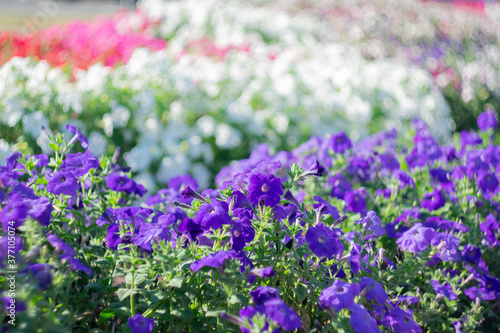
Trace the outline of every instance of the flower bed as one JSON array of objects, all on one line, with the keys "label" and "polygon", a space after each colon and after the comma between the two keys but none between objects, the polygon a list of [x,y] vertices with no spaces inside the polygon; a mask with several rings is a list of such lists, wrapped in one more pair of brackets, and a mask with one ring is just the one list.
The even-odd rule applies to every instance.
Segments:
[{"label": "flower bed", "polygon": [[217,330],[255,332],[283,330],[366,332],[401,331],[416,332],[492,331],[498,327],[499,269],[495,264],[499,254],[498,151],[493,130],[498,124],[492,110],[479,117],[481,133],[463,132],[451,146],[439,146],[423,121],[415,120],[412,143],[392,130],[355,142],[342,132],[325,137],[313,137],[295,150],[272,155],[261,145],[248,159],[220,172],[218,188],[199,191],[196,181],[187,175],[170,178],[168,187],[149,197],[143,206],[135,206],[135,200],[145,194],[144,188],[130,178],[129,168],[116,164],[117,154],[95,158],[88,149],[89,141],[77,128],[68,124],[69,144],[60,133],[50,138],[53,155],[10,155],[0,170],[1,239],[2,299],[6,312],[0,313],[4,329],[47,332],[82,331],[148,332]]},{"label": "flower bed", "polygon": [[125,65],[114,68],[96,64],[85,70],[74,70],[74,83],[59,68],[53,68],[43,61],[13,58],[0,68],[0,106],[3,110],[0,128],[10,146],[14,143],[28,141],[30,146],[39,145],[45,153],[51,148],[38,136],[41,124],[53,130],[70,119],[89,137],[91,150],[96,154],[112,153],[118,145],[126,152],[125,160],[139,175],[137,179],[149,188],[166,183],[169,178],[189,172],[205,187],[209,184],[214,173],[232,160],[244,158],[262,141],[277,149],[290,149],[313,135],[323,135],[341,129],[356,139],[383,129],[407,127],[414,115],[426,120],[440,142],[449,139],[451,122],[449,109],[430,76],[418,68],[405,66],[391,60],[367,61],[355,50],[343,44],[320,42],[317,37],[325,26],[281,15],[276,19],[273,13],[249,7],[220,7],[217,3],[173,2],[145,1],[142,11],[148,22],[157,22],[153,30],[168,42],[168,48],[157,52],[137,49]]},{"label": "flower bed", "polygon": [[127,62],[136,48],[145,47],[154,50],[164,49],[166,44],[164,40],[157,39],[147,33],[147,29],[151,29],[153,24],[138,12],[132,13],[123,12],[115,14],[112,18],[103,18],[91,23],[75,21],[63,26],[55,26],[23,35],[18,33],[6,32],[0,34],[0,65],[15,57],[29,57],[39,60],[46,60],[51,66],[60,67],[70,72],[76,69],[86,69],[95,63],[101,63],[107,66],[114,66],[118,64]]},{"label": "flower bed", "polygon": [[[413,64],[429,72],[447,100],[458,131],[475,128],[477,116],[489,107],[493,107],[498,114],[500,110],[499,50],[500,30],[500,5],[494,1],[411,1],[384,0],[367,2],[362,1],[258,1],[254,3],[278,12],[286,12],[296,15],[309,15],[329,25],[328,40],[340,41],[359,47],[367,59],[395,58],[405,63]],[[351,27],[346,31],[345,26]]]}]

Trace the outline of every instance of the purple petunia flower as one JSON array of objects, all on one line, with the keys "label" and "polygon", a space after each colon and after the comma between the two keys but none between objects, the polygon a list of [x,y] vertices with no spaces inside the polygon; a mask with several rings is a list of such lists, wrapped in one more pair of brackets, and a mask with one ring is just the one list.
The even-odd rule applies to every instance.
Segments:
[{"label": "purple petunia flower", "polygon": [[177,232],[181,234],[186,234],[190,242],[193,242],[199,235],[203,233],[203,229],[201,227],[198,223],[194,223],[193,220],[188,217],[185,217],[182,222],[181,222],[177,228]]},{"label": "purple petunia flower", "polygon": [[75,252],[73,248],[69,245],[56,236],[52,234],[51,234],[47,236],[47,240],[55,250],[60,252],[64,252],[65,255],[70,256],[75,256]]},{"label": "purple petunia flower", "polygon": [[72,125],[68,124],[66,126],[66,130],[74,134],[80,142],[82,147],[82,148],[86,149],[89,147],[89,143],[86,137],[82,135],[82,134],[78,129],[78,128]]},{"label": "purple petunia flower", "polygon": [[5,313],[9,313],[12,309],[14,310],[16,314],[19,313],[23,312],[27,310],[26,303],[22,301],[9,297],[1,297],[0,299],[0,303],[3,302],[3,306],[2,308],[4,309]]},{"label": "purple petunia flower", "polygon": [[480,299],[478,300],[492,300],[496,299],[495,292],[486,288],[482,287],[479,288],[474,286],[474,287],[469,288],[464,290],[465,295],[467,295],[470,299],[474,301],[478,298]]},{"label": "purple petunia flower", "polygon": [[111,173],[106,179],[106,186],[114,191],[132,193],[134,190],[134,182],[128,177],[124,175],[120,175],[115,173]]},{"label": "purple petunia flower", "polygon": [[463,247],[463,249],[460,254],[461,254],[462,259],[468,263],[476,263],[479,258],[481,258],[481,250],[471,244],[468,244]]},{"label": "purple petunia flower", "polygon": [[250,274],[263,278],[267,277],[271,277],[275,275],[275,273],[272,266],[268,267],[260,268],[255,268],[250,271]]},{"label": "purple petunia flower", "polygon": [[479,129],[483,132],[487,131],[488,129],[492,129],[494,130],[498,125],[498,123],[495,112],[492,108],[488,108],[485,112],[481,113],[478,117],[477,122]]},{"label": "purple petunia flower", "polygon": [[175,249],[177,234],[169,229],[169,225],[172,225],[168,220],[162,219],[163,220],[156,223],[145,223],[140,225],[136,232],[135,236],[131,240],[132,243],[138,246],[147,251],[152,251],[152,244],[153,240],[157,245],[160,240],[170,241]]},{"label": "purple petunia flower", "polygon": [[252,226],[250,220],[246,218],[240,219],[233,221],[233,226],[231,230],[231,237],[230,241],[232,250],[239,251],[243,249],[245,245],[253,240],[255,236],[255,230]]},{"label": "purple petunia flower", "polygon": [[351,140],[347,137],[346,133],[344,131],[331,135],[330,139],[328,140],[328,144],[331,149],[336,153],[340,153],[340,154],[349,149],[352,148],[352,144]]},{"label": "purple petunia flower", "polygon": [[354,274],[356,274],[362,269],[361,264],[361,254],[360,256],[361,250],[361,246],[356,244],[355,245],[353,241],[352,243],[353,245],[348,260],[351,270]]},{"label": "purple petunia flower", "polygon": [[482,139],[481,138],[477,133],[473,132],[468,132],[464,129],[460,134],[460,139],[462,147],[478,145],[482,143]]},{"label": "purple petunia flower", "polygon": [[11,257],[13,256],[16,258],[20,256],[21,250],[23,250],[23,245],[22,240],[19,236],[15,235],[12,240],[11,236],[6,236],[0,237],[0,267],[3,267],[3,262],[8,258],[10,253]]},{"label": "purple petunia flower", "polygon": [[442,184],[449,184],[450,182],[450,173],[442,168],[440,166],[439,168],[433,169],[430,170],[430,174],[433,179],[438,182]]},{"label": "purple petunia flower", "polygon": [[[112,224],[114,225],[109,225],[107,228],[107,233],[105,239],[106,239],[106,243],[109,249],[116,250],[118,249],[118,244],[122,243],[122,239],[119,234],[120,225],[118,224]],[[130,232],[123,236],[125,237],[127,236],[130,240]]]},{"label": "purple petunia flower", "polygon": [[459,252],[459,247],[460,239],[456,236],[446,233],[435,233],[432,243],[437,246],[440,251],[439,258],[444,261],[458,261],[460,257]]},{"label": "purple petunia flower", "polygon": [[402,295],[398,296],[398,301],[394,302],[399,305],[400,303],[401,302],[402,302],[407,305],[405,306],[410,306],[418,303],[419,301],[418,297],[412,296],[404,296]]},{"label": "purple petunia flower", "polygon": [[179,198],[179,192],[173,189],[161,189],[159,190],[158,190],[157,194],[149,196],[146,200],[146,205],[151,207],[160,204],[165,204],[170,205]]},{"label": "purple petunia flower", "polygon": [[130,318],[128,320],[128,324],[131,330],[131,333],[151,333],[155,325],[154,320],[155,319],[151,319],[141,316],[143,315],[137,314]]},{"label": "purple petunia flower", "polygon": [[427,248],[431,241],[434,236],[434,230],[430,228],[423,227],[421,223],[416,223],[412,228],[407,231],[397,240],[397,244],[401,247],[402,250],[408,251],[414,253],[423,251]]},{"label": "purple petunia flower", "polygon": [[263,175],[265,174],[252,174],[249,179],[248,194],[248,201],[255,205],[259,204],[259,201],[264,200],[264,205],[271,207],[274,207],[279,204],[281,197],[283,194],[283,190],[281,186],[282,181],[278,178],[271,174]]},{"label": "purple petunia flower", "polygon": [[461,330],[462,326],[462,322],[461,322],[457,320],[458,321],[453,321],[452,323],[455,329],[455,333],[465,333]]},{"label": "purple petunia flower", "polygon": [[252,207],[246,196],[242,192],[234,191],[229,199],[229,209],[233,212],[233,216],[241,218],[247,217],[250,218],[253,214]]},{"label": "purple petunia flower", "polygon": [[300,318],[295,311],[278,298],[267,300],[264,304],[264,309],[266,316],[275,322],[279,325],[285,330],[289,331],[293,331],[302,328],[302,323]]},{"label": "purple petunia flower", "polygon": [[339,239],[339,234],[333,231],[329,228],[323,225],[323,223],[319,223],[317,226],[308,228],[305,238],[312,252],[319,257],[325,257],[330,258],[336,255],[343,253],[344,249],[342,242]]},{"label": "purple petunia flower", "polygon": [[75,196],[79,188],[78,181],[72,172],[56,171],[52,176],[51,180],[47,184],[47,190],[51,193],[58,195],[62,194],[66,195]]},{"label": "purple petunia flower", "polygon": [[272,299],[279,298],[278,290],[276,288],[263,286],[259,286],[249,293],[257,306],[263,305],[265,301]]},{"label": "purple petunia flower", "polygon": [[479,170],[488,170],[489,168],[488,164],[484,162],[479,151],[475,150],[473,150],[468,152],[466,156],[465,169],[465,173],[468,178],[472,180],[473,180],[476,175],[477,175]]},{"label": "purple petunia flower", "polygon": [[417,323],[413,320],[413,315],[407,311],[402,310],[398,308],[394,308],[389,311],[387,318],[390,324],[394,328],[394,332],[411,333],[421,333],[422,330]]},{"label": "purple petunia flower", "polygon": [[93,273],[91,269],[82,264],[79,260],[70,256],[65,256],[61,258],[62,263],[63,262],[67,261],[69,263],[69,267],[68,270],[71,271],[73,270],[85,272],[89,277]]},{"label": "purple petunia flower", "polygon": [[0,220],[5,220],[16,221],[15,212],[9,212],[9,204],[13,204],[23,209],[21,216],[27,215],[32,218],[38,220],[41,225],[45,226],[49,225],[52,211],[53,209],[51,202],[45,197],[39,197],[35,195],[33,190],[23,184],[17,184],[12,189],[9,195],[11,202],[6,206],[5,215],[6,216],[0,217]]},{"label": "purple petunia flower", "polygon": [[353,180],[361,183],[369,180],[373,178],[376,173],[376,169],[371,170],[371,166],[375,164],[375,160],[371,157],[357,156],[353,156],[348,159],[348,164],[346,170],[351,176]]},{"label": "purple petunia flower", "polygon": [[80,177],[86,174],[92,169],[99,169],[99,162],[97,158],[92,156],[90,150],[87,149],[85,153],[67,154],[61,166],[62,171],[71,171],[76,177]]},{"label": "purple petunia flower", "polygon": [[432,281],[431,279],[431,284],[433,288],[436,293],[444,296],[450,300],[454,301],[458,299],[458,298],[457,294],[453,291],[452,287],[447,283],[443,285],[438,282],[438,281],[433,279]]},{"label": "purple petunia flower", "polygon": [[346,192],[344,198],[346,205],[347,210],[351,211],[355,213],[362,213],[366,208],[366,202],[363,196],[363,191],[359,189],[354,189],[356,190]]},{"label": "purple petunia flower", "polygon": [[46,290],[48,286],[52,283],[52,276],[50,271],[54,268],[52,267],[54,266],[46,264],[39,263],[31,265],[29,265],[25,272],[29,272],[33,278],[34,282],[35,281],[41,290]]},{"label": "purple petunia flower", "polygon": [[[254,316],[258,313],[264,314],[268,318],[276,323],[285,330],[290,331],[296,330],[302,328],[302,323],[300,317],[287,305],[279,298],[277,289],[270,287],[261,286],[250,292],[250,293],[257,307],[248,306],[240,310],[240,317],[243,319],[248,319],[251,325],[253,326],[251,319]],[[242,332],[250,332],[246,328],[242,327]],[[241,323],[235,323],[241,326]]]},{"label": "purple petunia flower", "polygon": [[422,202],[421,207],[428,209],[429,211],[433,211],[438,209],[444,206],[446,201],[440,190],[439,191],[436,190],[431,193],[426,193]]},{"label": "purple petunia flower", "polygon": [[393,154],[380,154],[378,155],[382,168],[388,170],[388,171],[392,171],[396,170],[400,168],[400,164],[396,158]]},{"label": "purple petunia flower", "polygon": [[490,247],[493,247],[499,244],[495,231],[500,232],[500,226],[498,222],[492,213],[491,213],[486,217],[485,222],[484,222],[480,224],[480,229],[485,235],[485,240],[488,242]]},{"label": "purple petunia flower", "polygon": [[223,224],[227,224],[231,223],[231,218],[228,212],[228,206],[226,202],[217,201],[213,203],[205,203],[201,206],[193,220],[194,222],[199,224],[204,230],[208,230],[212,229],[216,230],[220,228]]},{"label": "purple petunia flower", "polygon": [[326,308],[331,307],[337,311],[339,311],[345,308],[350,309],[354,304],[354,297],[359,294],[360,290],[359,285],[355,283],[349,284],[339,280],[335,280],[333,284],[329,287],[323,290],[319,298],[319,303],[321,307]]},{"label": "purple petunia flower", "polygon": [[300,179],[301,179],[305,178],[309,176],[322,177],[325,171],[325,169],[316,159],[310,167],[297,177]]},{"label": "purple petunia flower", "polygon": [[373,232],[373,235],[377,237],[381,236],[385,234],[385,230],[383,226],[382,225],[380,218],[378,217],[374,211],[369,211],[366,216],[357,222],[357,223],[361,223],[363,227],[364,228]]},{"label": "purple petunia flower", "polygon": [[350,307],[351,315],[350,322],[351,326],[355,332],[362,333],[382,333],[378,327],[377,321],[373,318],[363,306],[355,303],[354,305]]},{"label": "purple petunia flower", "polygon": [[413,187],[414,188],[416,186],[414,181],[411,177],[410,175],[399,169],[393,171],[392,176],[396,179],[398,180],[399,185],[399,189],[403,189],[407,186]]},{"label": "purple petunia flower", "polygon": [[40,225],[45,226],[49,226],[53,208],[52,203],[45,197],[41,197],[34,200],[27,200],[28,211],[28,215],[32,218],[39,221]]},{"label": "purple petunia flower", "polygon": [[350,183],[347,179],[343,174],[339,173],[333,177],[329,178],[328,181],[332,186],[331,194],[330,195],[339,199],[344,199],[344,196],[347,191],[351,191],[352,187]]},{"label": "purple petunia flower", "polygon": [[366,277],[362,277],[360,282],[360,286],[361,290],[367,290],[365,297],[369,300],[375,299],[378,303],[383,305],[388,300],[388,296],[383,287],[380,283],[371,278]]},{"label": "purple petunia flower", "polygon": [[313,207],[319,215],[323,216],[321,215],[327,214],[331,215],[334,221],[340,218],[337,208],[328,203],[326,200],[318,196],[314,196],[314,200],[319,203],[317,204],[313,204]]},{"label": "purple petunia flower", "polygon": [[375,196],[382,196],[386,199],[390,198],[392,194],[392,193],[391,189],[387,187],[388,188],[382,189],[377,189],[375,192]]},{"label": "purple petunia flower", "polygon": [[154,211],[149,208],[140,207],[134,206],[136,207],[124,207],[115,209],[111,208],[107,208],[105,212],[95,221],[98,226],[102,226],[106,224],[113,224],[118,223],[122,221],[126,224],[131,224],[132,218],[137,226],[142,223],[146,217],[150,216]]},{"label": "purple petunia flower", "polygon": [[486,171],[484,170],[478,170],[477,175],[477,184],[479,188],[484,193],[491,193],[496,191],[498,187],[499,183],[499,182],[495,174],[496,173]]},{"label": "purple petunia flower", "polygon": [[168,188],[173,189],[179,192],[181,192],[185,187],[190,186],[194,191],[198,191],[199,188],[196,179],[192,178],[189,174],[185,174],[183,175],[176,176],[174,177],[169,179],[168,182]]},{"label": "purple petunia flower", "polygon": [[21,226],[25,219],[27,218],[29,209],[27,203],[19,197],[15,197],[10,200],[1,210],[0,219],[4,231],[8,231],[10,227],[16,229]]},{"label": "purple petunia flower", "polygon": [[190,269],[195,273],[204,267],[220,268],[226,260],[236,258],[238,253],[234,251],[230,250],[231,251],[219,251],[215,253],[210,254],[196,262],[195,262],[190,265]]}]

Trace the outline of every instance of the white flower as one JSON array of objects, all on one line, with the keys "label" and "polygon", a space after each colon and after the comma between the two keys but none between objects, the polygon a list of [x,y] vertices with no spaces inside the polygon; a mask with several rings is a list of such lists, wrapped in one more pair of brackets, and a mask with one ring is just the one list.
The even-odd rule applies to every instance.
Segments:
[{"label": "white flower", "polygon": [[42,127],[49,128],[49,123],[42,111],[35,111],[35,112],[28,114],[24,116],[22,121],[23,125],[23,130],[27,133],[31,135],[32,137],[36,138],[40,135]]},{"label": "white flower", "polygon": [[91,152],[94,156],[101,156],[105,154],[107,146],[107,142],[105,138],[101,133],[93,131],[88,138],[89,144],[89,148]]},{"label": "white flower", "polygon": [[224,123],[217,125],[215,132],[215,137],[217,146],[224,149],[228,149],[240,145],[241,141],[241,133],[229,125]]},{"label": "white flower", "polygon": [[8,143],[4,139],[0,139],[0,165],[6,165],[6,160],[9,155],[13,152]]},{"label": "white flower", "polygon": [[171,157],[164,157],[161,162],[160,167],[156,175],[157,181],[163,184],[167,183],[170,178],[180,175],[186,174],[190,166],[190,162],[183,154],[178,154]]},{"label": "white flower", "polygon": [[151,145],[147,144],[143,144],[135,147],[130,150],[131,151],[124,154],[124,158],[127,163],[127,165],[131,167],[133,171],[140,171],[138,172],[146,171],[150,165],[152,158],[150,149]]},{"label": "white flower", "polygon": [[11,127],[15,126],[22,118],[24,114],[24,110],[21,106],[19,100],[16,98],[12,99],[4,100],[2,104],[4,104],[4,108],[0,114],[0,118],[2,122]]}]

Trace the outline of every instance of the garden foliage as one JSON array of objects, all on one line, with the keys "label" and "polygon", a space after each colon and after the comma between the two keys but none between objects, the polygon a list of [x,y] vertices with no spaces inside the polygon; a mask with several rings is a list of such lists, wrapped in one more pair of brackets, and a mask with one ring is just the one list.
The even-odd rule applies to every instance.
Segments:
[{"label": "garden foliage", "polygon": [[[6,312],[0,313],[5,331],[54,332],[97,332],[232,331],[257,332],[267,331],[346,332],[486,332],[498,328],[499,269],[497,263],[499,240],[498,170],[500,150],[492,130],[497,126],[496,115],[490,111],[480,116],[481,133],[463,132],[452,145],[439,146],[423,121],[414,119],[412,141],[399,137],[395,131],[382,132],[355,142],[342,132],[323,137],[314,136],[294,150],[272,154],[262,145],[249,158],[220,171],[217,189],[200,190],[195,180],[187,175],[170,178],[167,188],[147,195],[143,186],[130,179],[130,169],[116,163],[118,152],[112,156],[93,157],[87,138],[73,125],[65,128],[73,138],[67,143],[62,134],[49,135],[53,154],[25,155],[13,152],[0,170],[1,236],[1,271],[16,270],[16,327],[8,326]],[[2,273],[2,300],[5,307],[13,303],[8,293],[9,282]]]}]

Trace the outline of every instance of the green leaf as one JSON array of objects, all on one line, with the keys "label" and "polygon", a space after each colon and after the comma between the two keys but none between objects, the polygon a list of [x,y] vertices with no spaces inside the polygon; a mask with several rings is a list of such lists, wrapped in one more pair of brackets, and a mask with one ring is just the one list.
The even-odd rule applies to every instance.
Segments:
[{"label": "green leaf", "polygon": [[174,309],[171,313],[171,315],[179,318],[183,321],[188,323],[192,321],[192,320],[195,316],[193,311],[189,309]]},{"label": "green leaf", "polygon": [[136,294],[136,291],[129,289],[124,288],[120,288],[119,290],[118,288],[118,296],[120,300],[121,301],[130,296],[131,295]]},{"label": "green leaf", "polygon": [[215,310],[213,311],[207,311],[205,315],[207,317],[219,317],[220,313],[225,312],[221,310]]},{"label": "green leaf", "polygon": [[146,279],[146,275],[142,274],[137,274],[135,277],[135,284],[136,286],[145,281]]},{"label": "green leaf", "polygon": [[111,309],[107,309],[103,311],[102,311],[99,316],[98,322],[99,324],[103,323],[107,321],[111,318],[115,316],[116,314],[115,310]]},{"label": "green leaf", "polygon": [[88,284],[84,287],[84,290],[88,290],[103,291],[105,289],[104,285],[100,282],[92,282]]},{"label": "green leaf", "polygon": [[163,261],[167,262],[171,259],[168,256],[159,254],[154,257],[154,260],[161,261],[159,262]]},{"label": "green leaf", "polygon": [[53,143],[49,143],[49,147],[53,149],[55,151],[59,151],[59,147],[58,145]]},{"label": "green leaf", "polygon": [[106,259],[100,259],[93,262],[96,264],[101,265],[110,265],[113,263]]},{"label": "green leaf", "polygon": [[246,305],[247,303],[247,301],[245,297],[241,294],[234,294],[229,298],[228,299],[228,303],[231,304],[241,304]]},{"label": "green leaf", "polygon": [[45,179],[45,176],[41,177],[39,177],[36,182],[36,184],[40,184],[45,185],[49,182]]},{"label": "green leaf", "polygon": [[182,286],[183,279],[182,278],[177,276],[178,277],[175,277],[170,281],[167,283],[167,286],[169,286],[177,288],[181,288]]},{"label": "green leaf", "polygon": [[120,290],[120,288],[116,286],[114,287],[110,287],[106,289],[106,294],[110,295],[111,294],[115,293],[119,288]]},{"label": "green leaf", "polygon": [[129,272],[125,277],[125,280],[126,284],[132,284],[132,273]]}]

